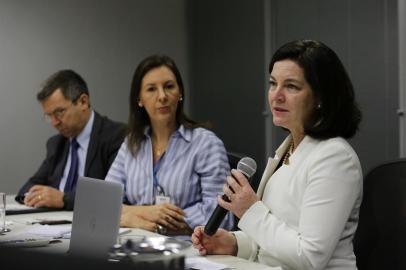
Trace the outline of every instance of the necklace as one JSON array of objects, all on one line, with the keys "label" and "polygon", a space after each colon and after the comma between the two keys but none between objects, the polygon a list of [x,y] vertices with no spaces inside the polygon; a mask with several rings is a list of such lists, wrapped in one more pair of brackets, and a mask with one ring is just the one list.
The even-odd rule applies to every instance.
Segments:
[{"label": "necklace", "polygon": [[155,156],[160,157],[166,150],[166,145],[162,147],[159,147],[154,144],[153,145],[153,152]]},{"label": "necklace", "polygon": [[288,150],[284,156],[283,160],[283,164],[288,165],[289,165],[289,158],[293,153],[294,148],[293,139],[291,142]]},{"label": "necklace", "polygon": [[158,148],[154,149],[154,151],[155,155],[159,157],[160,156],[165,152],[165,148],[163,148],[161,149]]}]

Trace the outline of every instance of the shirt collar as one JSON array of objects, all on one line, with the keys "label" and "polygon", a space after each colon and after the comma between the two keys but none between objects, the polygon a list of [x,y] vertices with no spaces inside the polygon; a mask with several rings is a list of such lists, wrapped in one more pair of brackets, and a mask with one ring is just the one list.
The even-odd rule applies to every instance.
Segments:
[{"label": "shirt collar", "polygon": [[[171,136],[176,137],[180,137],[184,139],[185,141],[190,142],[192,137],[191,130],[184,127],[184,125],[180,124],[178,128]],[[150,126],[146,126],[144,130],[144,135],[149,138],[152,136],[150,136],[151,132],[151,128]]]},{"label": "shirt collar", "polygon": [[87,146],[89,142],[92,129],[94,121],[94,112],[95,111],[91,110],[91,115],[85,127],[79,134],[76,138],[77,141],[80,146],[83,147]]}]

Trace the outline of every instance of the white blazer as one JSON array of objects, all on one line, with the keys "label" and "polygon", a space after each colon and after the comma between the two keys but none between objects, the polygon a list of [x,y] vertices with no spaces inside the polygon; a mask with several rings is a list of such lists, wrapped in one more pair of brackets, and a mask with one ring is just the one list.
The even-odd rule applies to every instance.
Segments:
[{"label": "white blazer", "polygon": [[285,269],[356,269],[356,260],[353,251],[352,241],[358,222],[359,209],[362,198],[362,172],[359,160],[355,152],[345,139],[339,137],[326,140],[317,140],[307,136],[303,139],[289,159],[289,165],[283,165],[275,172],[276,167],[290,145],[291,138],[289,135],[277,150],[274,159],[269,159],[257,192],[261,199],[249,208],[241,218],[238,224],[241,231],[234,232],[237,239],[238,249],[238,256],[256,261],[271,266],[279,266]]}]

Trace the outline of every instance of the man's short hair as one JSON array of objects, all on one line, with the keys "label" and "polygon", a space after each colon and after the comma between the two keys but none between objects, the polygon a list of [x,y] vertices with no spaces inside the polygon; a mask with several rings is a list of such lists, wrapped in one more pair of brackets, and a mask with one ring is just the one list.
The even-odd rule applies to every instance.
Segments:
[{"label": "man's short hair", "polygon": [[45,82],[41,90],[37,95],[37,100],[42,102],[52,95],[56,90],[60,89],[62,93],[65,98],[70,100],[74,103],[83,94],[89,95],[89,93],[86,82],[84,80],[81,76],[72,70],[61,70],[51,75]]}]

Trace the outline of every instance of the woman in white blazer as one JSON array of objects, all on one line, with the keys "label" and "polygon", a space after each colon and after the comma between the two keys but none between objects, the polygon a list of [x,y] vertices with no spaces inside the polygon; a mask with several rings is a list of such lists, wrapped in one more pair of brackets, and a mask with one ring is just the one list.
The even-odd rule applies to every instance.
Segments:
[{"label": "woman in white blazer", "polygon": [[289,135],[277,150],[274,158],[269,160],[256,194],[244,176],[234,169],[223,190],[231,202],[218,198],[219,205],[235,214],[240,219],[238,225],[240,231],[230,232],[220,228],[212,237],[204,234],[203,227],[196,227],[191,240],[201,254],[229,254],[253,260],[271,266],[278,266],[284,269],[356,269],[356,260],[353,250],[352,241],[358,222],[358,217],[362,196],[362,172],[359,160],[355,152],[346,140],[356,134],[361,117],[361,113],[356,103],[352,84],[340,60],[332,50],[321,42],[312,40],[298,40],[286,44],[277,50],[269,64],[270,82],[268,99],[273,117],[273,123],[289,131]]}]

